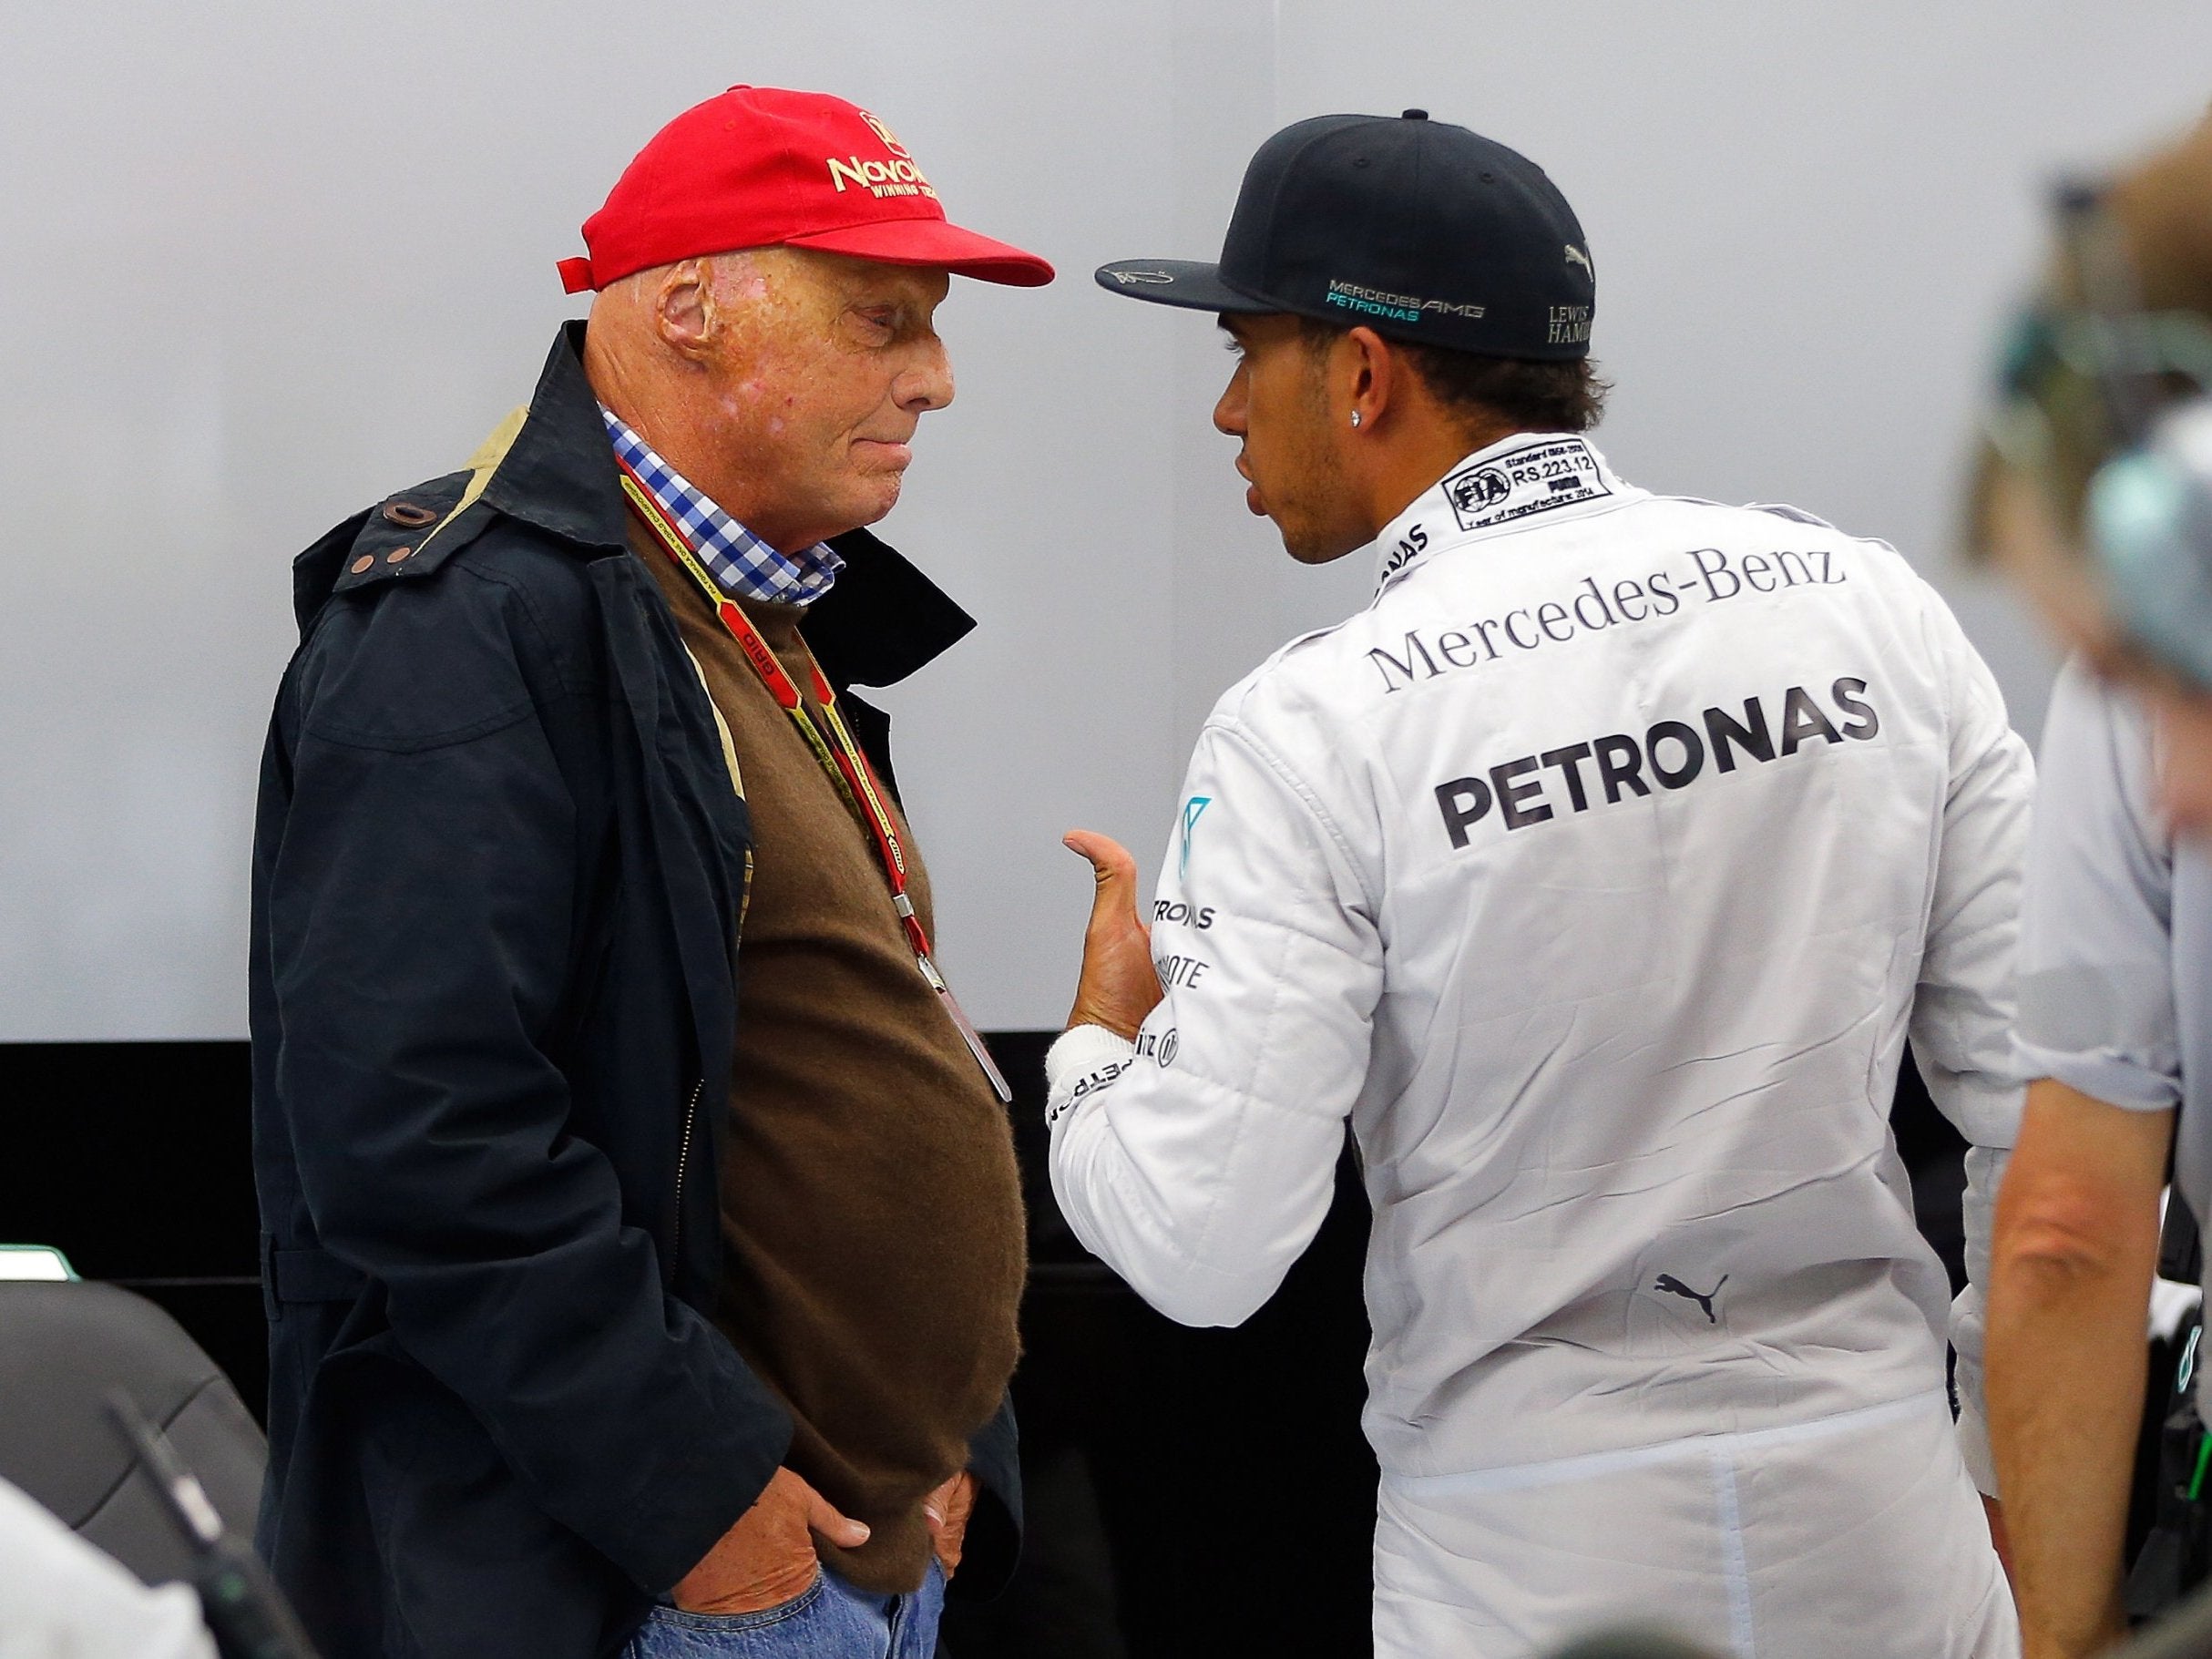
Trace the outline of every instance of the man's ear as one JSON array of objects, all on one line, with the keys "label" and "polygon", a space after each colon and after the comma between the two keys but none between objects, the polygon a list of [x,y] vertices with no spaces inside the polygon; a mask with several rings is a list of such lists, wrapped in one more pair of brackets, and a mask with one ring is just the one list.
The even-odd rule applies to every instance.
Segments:
[{"label": "man's ear", "polygon": [[659,338],[678,354],[693,361],[705,354],[716,323],[706,261],[691,259],[676,262],[665,271],[652,297],[653,320]]},{"label": "man's ear", "polygon": [[1382,421],[1395,401],[1403,396],[1404,374],[1389,344],[1373,330],[1361,325],[1346,332],[1337,344],[1342,362],[1339,373],[1345,376],[1349,408],[1357,417],[1357,424],[1371,431]]}]

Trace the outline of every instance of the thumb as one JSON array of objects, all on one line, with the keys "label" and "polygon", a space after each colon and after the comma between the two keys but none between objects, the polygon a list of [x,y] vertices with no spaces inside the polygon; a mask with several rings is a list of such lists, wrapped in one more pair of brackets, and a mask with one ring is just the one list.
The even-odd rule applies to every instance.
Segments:
[{"label": "thumb", "polygon": [[948,1512],[957,1500],[964,1477],[958,1473],[930,1492],[923,1501],[923,1514],[932,1534],[941,1533],[946,1524]]},{"label": "thumb", "polygon": [[1123,847],[1108,836],[1084,830],[1075,830],[1064,836],[1063,844],[1091,863],[1096,884],[1093,908],[1093,922],[1124,909],[1135,914],[1138,875],[1133,856]]},{"label": "thumb", "polygon": [[855,1549],[865,1543],[871,1535],[871,1530],[866,1524],[845,1516],[819,1493],[809,1490],[806,1519],[809,1528],[839,1548]]}]

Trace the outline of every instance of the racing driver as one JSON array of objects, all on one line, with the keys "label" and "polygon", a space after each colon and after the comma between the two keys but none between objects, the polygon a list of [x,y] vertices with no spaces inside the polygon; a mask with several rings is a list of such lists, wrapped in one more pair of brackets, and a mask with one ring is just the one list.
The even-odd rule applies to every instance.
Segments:
[{"label": "racing driver", "polygon": [[[1980,1399],[1980,1290],[1958,1300],[1919,1232],[1886,1115],[1908,1035],[1935,1100],[1970,1142],[1969,1260],[1985,1265],[1991,1196],[2020,1111],[2007,1063],[2016,902],[2033,772],[1989,673],[1942,603],[1895,552],[1789,508],[1734,508],[1627,485],[1585,439],[1603,391],[1587,364],[1595,270],[1576,217],[1541,169],[1503,146],[1409,110],[1400,118],[1326,116],[1277,133],[1251,162],[1219,264],[1127,261],[1099,271],[1110,291],[1218,313],[1241,358],[1213,416],[1294,558],[1372,558],[1376,598],[1350,621],[1292,642],[1222,698],[1199,740],[1155,901],[1140,915],[1130,857],[1103,836],[1070,835],[1100,877],[1074,1013],[1050,1061],[1053,1186],[1077,1234],[1163,1312],[1191,1325],[1235,1325],[1264,1304],[1322,1220],[1347,1117],[1371,1201],[1367,1432],[1383,1469],[1375,1555],[1377,1652],[1519,1656],[1623,1615],[1656,1615],[1726,1653],[1814,1659],[2016,1654],[2016,1616],[1976,1490],[1992,1490]],[[1963,1409],[1956,1428],[1945,1388],[1947,1316]]]}]

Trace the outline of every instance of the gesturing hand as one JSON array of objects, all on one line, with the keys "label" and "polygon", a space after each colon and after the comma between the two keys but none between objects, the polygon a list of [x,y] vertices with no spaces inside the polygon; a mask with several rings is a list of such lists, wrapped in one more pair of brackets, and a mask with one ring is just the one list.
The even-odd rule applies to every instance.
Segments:
[{"label": "gesturing hand", "polygon": [[1130,1039],[1163,995],[1151,956],[1149,932],[1138,911],[1138,877],[1133,859],[1122,846],[1105,836],[1080,829],[1066,835],[1063,844],[1091,862],[1096,884],[1093,904],[1085,936],[1083,962],[1069,1025],[1097,1024]]},{"label": "gesturing hand", "polygon": [[672,1599],[679,1609],[689,1612],[730,1614],[761,1612],[792,1602],[806,1592],[819,1569],[814,1534],[817,1533],[835,1546],[852,1550],[867,1541],[870,1528],[840,1513],[808,1483],[788,1469],[779,1468],[753,1505],[674,1588]]}]

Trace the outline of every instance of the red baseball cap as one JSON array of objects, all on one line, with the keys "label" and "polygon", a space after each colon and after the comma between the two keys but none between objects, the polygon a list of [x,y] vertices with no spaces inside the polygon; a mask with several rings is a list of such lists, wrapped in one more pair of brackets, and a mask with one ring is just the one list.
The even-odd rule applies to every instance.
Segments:
[{"label": "red baseball cap", "polygon": [[799,246],[893,263],[935,267],[996,283],[1034,287],[1052,281],[1054,269],[1042,258],[948,223],[936,190],[890,129],[874,115],[830,95],[738,86],[681,114],[655,135],[627,168],[601,208],[581,226],[589,257],[562,260],[558,266],[567,292],[598,290],[635,271],[693,257],[763,246]]}]

